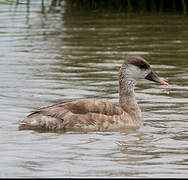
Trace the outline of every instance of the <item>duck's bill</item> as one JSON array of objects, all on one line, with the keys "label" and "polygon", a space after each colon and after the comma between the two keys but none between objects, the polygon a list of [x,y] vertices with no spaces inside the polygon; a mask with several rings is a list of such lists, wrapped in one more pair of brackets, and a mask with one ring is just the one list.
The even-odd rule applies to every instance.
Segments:
[{"label": "duck's bill", "polygon": [[163,85],[166,85],[167,87],[168,83],[160,79],[155,73],[151,71],[145,78],[145,79],[159,83]]}]

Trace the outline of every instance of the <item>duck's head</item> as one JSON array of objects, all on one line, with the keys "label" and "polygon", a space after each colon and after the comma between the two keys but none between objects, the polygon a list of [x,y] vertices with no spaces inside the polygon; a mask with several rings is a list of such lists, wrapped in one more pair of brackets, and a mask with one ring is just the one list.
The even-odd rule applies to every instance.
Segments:
[{"label": "duck's head", "polygon": [[138,81],[142,79],[145,79],[156,82],[163,85],[168,85],[168,83],[167,83],[158,77],[152,70],[148,62],[144,59],[140,57],[135,56],[131,56],[126,59],[122,65],[120,71],[120,80],[123,81],[124,81],[124,79],[128,80],[130,82],[134,82]]}]

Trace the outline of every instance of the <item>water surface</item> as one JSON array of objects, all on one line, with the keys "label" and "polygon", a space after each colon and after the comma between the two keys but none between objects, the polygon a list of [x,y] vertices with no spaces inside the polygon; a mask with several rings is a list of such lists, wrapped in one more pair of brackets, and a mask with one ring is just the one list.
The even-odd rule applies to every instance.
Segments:
[{"label": "water surface", "polygon": [[[186,16],[174,14],[137,14],[94,12],[89,13],[77,12],[72,13],[60,8],[50,9],[50,0],[44,1],[44,7],[41,6],[41,2],[32,0],[28,5],[26,0],[19,4],[5,2],[0,4],[0,98],[0,138],[1,142],[0,155],[1,160],[0,167],[0,177],[96,177],[100,176],[121,177],[188,177],[188,135],[187,131],[188,115],[188,67],[187,63],[188,55],[188,22]],[[109,132],[77,133],[71,132],[63,134],[55,133],[40,133],[33,131],[18,131],[18,121],[32,111],[38,108],[62,101],[83,98],[96,98],[118,103],[118,72],[123,60],[129,55],[138,55],[148,59],[154,71],[168,82],[170,86],[166,87],[147,81],[140,81],[135,90],[137,99],[144,117],[144,125],[136,131],[118,132]]]}]

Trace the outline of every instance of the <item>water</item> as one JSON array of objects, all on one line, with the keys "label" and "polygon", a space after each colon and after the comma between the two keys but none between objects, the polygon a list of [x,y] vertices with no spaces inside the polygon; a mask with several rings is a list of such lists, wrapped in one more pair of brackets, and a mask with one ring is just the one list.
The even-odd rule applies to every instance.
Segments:
[{"label": "water", "polygon": [[[64,9],[57,8],[50,11],[50,0],[45,0],[43,9],[40,1],[31,0],[29,5],[23,0],[19,5],[10,1],[1,1],[0,6],[0,110],[1,115],[0,128],[0,140],[1,144],[0,153],[0,177],[106,177],[188,177],[188,135],[187,131],[188,113],[188,67],[187,63],[188,53],[188,24],[186,16],[174,14],[134,14],[95,12],[90,13],[76,12],[72,14]],[[83,98],[94,98],[106,100],[116,103],[118,102],[118,84],[117,79],[119,68],[127,55],[138,55],[148,59],[154,71],[169,83],[168,87],[161,86],[152,82],[146,81],[139,82],[135,90],[137,99],[145,119],[144,124],[140,129],[124,133],[120,132],[105,132],[79,133],[69,132],[64,134],[56,133],[40,133],[33,131],[18,131],[18,121],[32,111],[38,108],[62,101]]]}]

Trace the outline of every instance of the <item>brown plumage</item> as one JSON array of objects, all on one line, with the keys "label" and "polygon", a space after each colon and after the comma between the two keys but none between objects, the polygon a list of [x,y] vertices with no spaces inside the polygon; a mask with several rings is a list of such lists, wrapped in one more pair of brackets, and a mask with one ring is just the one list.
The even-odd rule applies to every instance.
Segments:
[{"label": "brown plumage", "polygon": [[168,84],[158,78],[151,70],[150,66],[147,61],[140,57],[136,57],[132,56],[134,57],[129,57],[125,60],[120,69],[119,76],[119,104],[114,104],[110,102],[92,99],[82,99],[69,102],[63,102],[46,107],[40,109],[34,112],[29,115],[24,119],[20,121],[20,129],[36,129],[58,131],[56,130],[69,131],[104,131],[106,130],[111,131],[131,127],[138,127],[142,124],[143,120],[140,109],[136,101],[134,93],[134,87],[137,80],[145,78],[166,85]]}]

